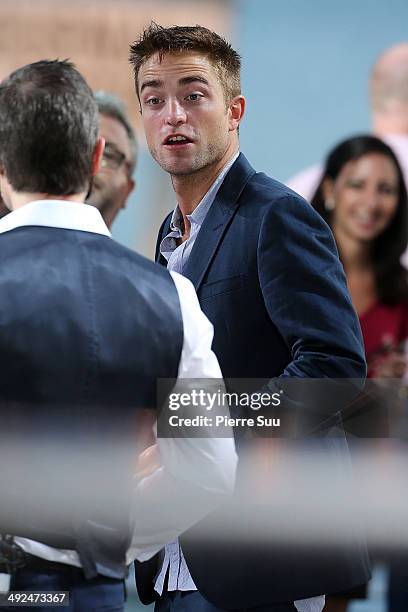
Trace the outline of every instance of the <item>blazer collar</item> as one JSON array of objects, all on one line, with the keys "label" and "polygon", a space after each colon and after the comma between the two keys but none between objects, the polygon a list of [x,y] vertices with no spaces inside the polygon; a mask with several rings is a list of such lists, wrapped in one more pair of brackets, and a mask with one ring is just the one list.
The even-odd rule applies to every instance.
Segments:
[{"label": "blazer collar", "polygon": [[241,152],[237,159],[227,174],[207,214],[198,234],[187,263],[182,274],[192,281],[197,292],[227,228],[232,220],[239,206],[239,197],[250,178],[254,175],[255,171]]}]

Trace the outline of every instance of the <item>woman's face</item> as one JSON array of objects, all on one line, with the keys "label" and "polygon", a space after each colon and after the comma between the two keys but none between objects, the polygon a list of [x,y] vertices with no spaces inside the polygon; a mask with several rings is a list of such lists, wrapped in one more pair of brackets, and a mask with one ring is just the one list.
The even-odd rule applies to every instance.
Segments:
[{"label": "woman's face", "polygon": [[330,198],[334,205],[332,226],[334,233],[340,232],[355,240],[370,241],[378,237],[389,225],[397,209],[399,194],[399,183],[397,169],[391,159],[379,153],[370,153],[345,164],[335,181],[329,181],[325,184],[326,190],[326,198]]}]

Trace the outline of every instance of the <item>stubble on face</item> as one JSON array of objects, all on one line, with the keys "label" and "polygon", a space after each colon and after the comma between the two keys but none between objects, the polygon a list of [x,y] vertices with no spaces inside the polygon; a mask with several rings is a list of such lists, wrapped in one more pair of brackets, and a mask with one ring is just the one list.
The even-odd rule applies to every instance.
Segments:
[{"label": "stubble on face", "polygon": [[[174,177],[198,179],[200,174],[205,174],[218,166],[223,159],[228,159],[232,143],[231,133],[228,128],[228,117],[224,91],[218,75],[211,63],[205,56],[192,52],[164,55],[160,61],[158,54],[148,59],[141,67],[139,75],[139,83],[141,88],[145,82],[160,82],[160,87],[147,88],[141,95],[142,114],[148,147],[152,156],[162,169]],[[169,134],[180,133],[191,139],[192,143],[184,150],[176,150],[163,146],[163,141]],[[180,80],[194,75],[204,78],[207,82],[206,86],[193,82],[188,87],[180,85]],[[155,108],[148,105],[148,97],[156,97],[162,101],[162,108]],[[189,92],[198,92],[200,96],[196,104],[188,101]]]},{"label": "stubble on face", "polygon": [[178,160],[167,160],[157,152],[150,151],[154,159],[161,167],[165,171],[173,177],[192,177],[193,180],[196,179],[198,174],[203,173],[219,163],[225,155],[228,145],[223,146],[218,142],[208,142],[206,148],[198,151],[196,155],[186,162],[181,162]]}]

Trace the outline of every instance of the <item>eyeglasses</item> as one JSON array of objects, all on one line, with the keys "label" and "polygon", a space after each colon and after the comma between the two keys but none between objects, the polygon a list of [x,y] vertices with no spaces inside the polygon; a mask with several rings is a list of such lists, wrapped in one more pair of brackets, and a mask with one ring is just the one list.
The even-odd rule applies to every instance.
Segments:
[{"label": "eyeglasses", "polygon": [[118,149],[113,143],[106,142],[101,162],[101,168],[108,168],[114,170],[119,169],[124,162],[129,168],[129,162],[126,161],[126,155],[120,151]]}]

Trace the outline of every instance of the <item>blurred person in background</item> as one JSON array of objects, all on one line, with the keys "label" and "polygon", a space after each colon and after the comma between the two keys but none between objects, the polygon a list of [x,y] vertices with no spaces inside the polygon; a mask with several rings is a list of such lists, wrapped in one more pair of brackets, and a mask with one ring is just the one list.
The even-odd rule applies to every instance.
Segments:
[{"label": "blurred person in background", "polygon": [[[350,293],[361,324],[368,367],[368,376],[377,379],[398,379],[403,377],[407,364],[404,347],[408,334],[408,283],[407,272],[400,261],[401,255],[407,248],[408,236],[408,224],[407,193],[401,169],[396,157],[390,147],[378,138],[369,135],[353,137],[340,143],[329,153],[319,186],[310,200],[313,206],[331,226],[346,274]],[[388,436],[387,405],[388,392],[381,399],[381,392],[371,387],[371,392],[362,395],[360,404],[354,405],[354,410],[363,409],[366,414],[358,426],[355,413],[345,427],[353,433],[367,437],[384,437]],[[338,612],[345,609],[351,599],[366,597],[366,589],[362,588],[327,598],[326,608],[328,612]],[[405,608],[390,607],[390,611],[406,609],[408,602],[405,598]],[[397,579],[392,568],[391,575],[391,586]],[[408,588],[406,582],[399,585],[408,595]]]},{"label": "blurred person in background", "polygon": [[[396,45],[384,51],[377,60],[373,67],[370,77],[370,98],[372,121],[372,130],[374,134],[383,140],[392,148],[398,159],[407,185],[408,183],[408,41]],[[323,169],[320,164],[306,169],[289,179],[287,183],[289,187],[310,201],[321,179]]]},{"label": "blurred person in background", "polygon": [[407,273],[399,260],[407,245],[408,233],[407,193],[400,166],[391,148],[375,136],[358,136],[342,142],[329,154],[320,183],[310,202],[332,228],[346,274],[350,293],[361,324],[368,366],[368,376],[373,377],[401,378],[404,374],[406,363],[402,350],[402,345],[408,334],[408,288]]},{"label": "blurred person in background", "polygon": [[102,91],[96,91],[95,96],[99,112],[99,135],[106,141],[100,170],[93,180],[91,190],[86,202],[96,207],[100,212],[109,230],[120,210],[125,208],[127,200],[136,185],[133,176],[137,161],[138,146],[135,133],[122,100],[114,94]]}]

